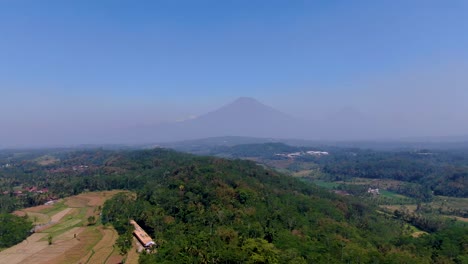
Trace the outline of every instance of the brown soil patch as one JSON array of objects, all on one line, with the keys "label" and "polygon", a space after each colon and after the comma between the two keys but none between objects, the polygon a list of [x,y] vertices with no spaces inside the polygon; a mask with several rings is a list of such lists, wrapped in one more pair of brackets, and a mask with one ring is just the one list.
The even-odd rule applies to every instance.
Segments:
[{"label": "brown soil patch", "polygon": [[24,217],[26,214],[26,212],[22,211],[15,211],[11,214],[13,214],[20,217]]},{"label": "brown soil patch", "polygon": [[457,221],[468,222],[468,218],[465,218],[457,216],[447,216],[445,217],[451,218],[455,218]]},{"label": "brown soil patch", "polygon": [[88,208],[86,212],[86,219],[91,216],[95,216],[97,219],[97,214],[95,213],[95,209],[93,208]]},{"label": "brown soil patch", "polygon": [[53,208],[53,205],[39,205],[41,206],[37,206],[24,209],[21,211],[32,212],[40,212],[44,210]]},{"label": "brown soil patch", "polygon": [[5,250],[0,252],[0,263],[5,264],[10,264],[23,263],[23,261],[29,257],[34,255],[43,250],[47,248],[47,241],[39,241],[48,234],[43,234],[35,233],[19,244],[13,247],[11,247]]},{"label": "brown soil patch", "polygon": [[[68,236],[67,237],[68,240],[63,242],[64,244],[68,242],[69,246],[65,250],[61,251],[59,255],[48,261],[47,264],[55,264],[76,263],[82,258],[87,255],[90,249],[90,245],[97,243],[101,237],[101,233],[96,231],[91,228],[82,228],[75,228],[67,232]],[[77,234],[77,238],[73,237],[77,230],[76,229],[85,230],[82,232]],[[60,244],[60,241],[57,241],[57,244]]]},{"label": "brown soil patch", "polygon": [[96,207],[98,206],[102,206],[106,200],[110,198],[114,195],[123,191],[116,190],[114,191],[92,192],[79,194],[79,195],[67,198],[66,205],[70,206],[71,207],[81,207],[92,206]]},{"label": "brown soil patch", "polygon": [[93,249],[95,253],[94,253],[90,259],[89,263],[105,263],[106,259],[113,253],[114,249],[114,244],[118,236],[117,232],[113,229],[103,229],[102,226],[99,230],[103,236],[101,240],[95,245]]},{"label": "brown soil patch", "polygon": [[103,205],[105,200],[113,196],[114,195],[105,195],[105,193],[90,193],[85,195],[85,196],[88,200],[88,205],[91,206],[101,206]]},{"label": "brown soil patch", "polygon": [[45,166],[53,164],[59,162],[60,160],[55,157],[48,155],[44,155],[34,160],[38,165]]},{"label": "brown soil patch", "polygon": [[422,231],[419,231],[412,233],[411,236],[417,238],[425,234],[427,234],[426,232]]},{"label": "brown soil patch", "polygon": [[40,224],[45,224],[49,222],[50,222],[51,219],[48,215],[40,213],[32,212],[16,211],[12,213],[14,214],[21,217],[25,216],[26,214],[28,215],[28,219],[33,222],[33,224],[37,225]]},{"label": "brown soil patch", "polygon": [[4,251],[0,252],[0,263],[11,264],[32,264],[45,263],[49,264],[62,263],[70,263],[65,261],[59,262],[54,262],[53,260],[78,245],[79,241],[74,238],[74,234],[80,234],[83,230],[83,228],[75,228],[55,238],[52,245],[48,245],[48,242],[44,239],[49,234],[45,233],[36,233],[32,235],[27,239],[21,243]]},{"label": "brown soil patch", "polygon": [[71,197],[67,198],[65,204],[70,207],[77,207],[81,208],[82,207],[86,207],[88,203],[88,200],[85,198],[77,196],[73,197]]},{"label": "brown soil patch", "polygon": [[[113,255],[115,256],[111,256],[107,261],[106,264],[118,264],[122,263],[123,257],[118,255]],[[128,261],[128,257],[126,263],[129,264],[137,264],[138,262],[135,263],[131,262]]]},{"label": "brown soil patch", "polygon": [[60,160],[56,159],[52,159],[53,158],[49,159],[45,159],[37,162],[38,165],[45,166],[53,164],[58,162]]}]

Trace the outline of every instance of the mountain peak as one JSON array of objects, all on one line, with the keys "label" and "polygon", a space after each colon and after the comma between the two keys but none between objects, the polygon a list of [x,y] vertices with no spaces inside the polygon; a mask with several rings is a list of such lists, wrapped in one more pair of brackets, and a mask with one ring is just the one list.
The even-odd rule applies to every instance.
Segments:
[{"label": "mountain peak", "polygon": [[254,98],[248,97],[239,97],[234,101],[210,113],[223,113],[223,115],[232,115],[244,120],[248,116],[263,116],[261,115],[273,116],[273,115],[285,117],[287,115],[271,107],[260,102]]},{"label": "mountain peak", "polygon": [[225,136],[239,136],[258,137],[277,138],[295,135],[300,131],[301,123],[289,115],[275,109],[270,106],[266,105],[251,97],[240,97],[230,103],[215,110],[199,116],[195,118],[165,125],[157,127],[157,134],[163,141],[172,140],[170,141]]},{"label": "mountain peak", "polygon": [[230,104],[243,104],[241,105],[248,104],[262,104],[259,101],[254,98],[250,97],[239,97],[234,101]]}]

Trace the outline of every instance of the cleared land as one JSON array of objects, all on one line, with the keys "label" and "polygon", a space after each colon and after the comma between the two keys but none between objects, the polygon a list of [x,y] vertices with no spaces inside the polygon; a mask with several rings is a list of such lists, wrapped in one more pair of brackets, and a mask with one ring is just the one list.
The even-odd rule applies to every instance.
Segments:
[{"label": "cleared land", "polygon": [[56,158],[52,156],[48,155],[45,155],[40,157],[36,159],[35,160],[35,161],[38,165],[45,166],[53,164],[59,162],[59,159]]},{"label": "cleared land", "polygon": [[[4,250],[0,252],[0,264],[36,264],[45,263],[50,264],[73,263],[118,263],[123,259],[113,246],[117,238],[117,234],[115,230],[111,228],[103,227],[99,221],[94,225],[89,225],[88,220],[88,216],[94,216],[99,219],[100,210],[105,201],[120,191],[108,191],[104,192],[98,192],[86,193],[71,197],[66,198],[51,206],[41,206],[30,208],[15,212],[15,214],[22,215],[28,215],[37,224],[42,226],[35,233],[19,244],[15,246]],[[49,246],[48,237],[52,236],[52,244]]]}]

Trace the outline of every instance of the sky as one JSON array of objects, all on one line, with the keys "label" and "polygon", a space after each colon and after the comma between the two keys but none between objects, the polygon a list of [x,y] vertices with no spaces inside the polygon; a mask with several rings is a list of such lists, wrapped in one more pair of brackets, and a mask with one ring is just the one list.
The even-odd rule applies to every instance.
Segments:
[{"label": "sky", "polygon": [[0,147],[10,146],[95,143],[94,134],[134,126],[181,120],[211,111],[241,96],[249,96],[300,119],[313,120],[328,118],[345,109],[352,109],[360,115],[381,120],[399,137],[468,135],[468,12],[468,1],[393,0],[389,1],[254,1],[182,1],[60,0],[52,1],[0,0]]}]

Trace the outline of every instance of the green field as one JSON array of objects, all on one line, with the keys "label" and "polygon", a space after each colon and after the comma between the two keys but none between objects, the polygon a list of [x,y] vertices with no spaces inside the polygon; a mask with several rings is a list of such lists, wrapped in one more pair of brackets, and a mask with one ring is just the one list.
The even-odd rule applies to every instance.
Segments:
[{"label": "green field", "polygon": [[314,181],[313,182],[313,183],[320,187],[322,187],[328,189],[332,189],[337,187],[341,185],[340,184],[335,182],[329,182],[317,180],[316,180]]}]

